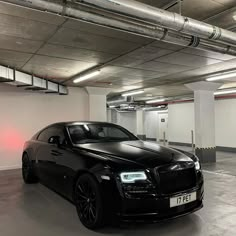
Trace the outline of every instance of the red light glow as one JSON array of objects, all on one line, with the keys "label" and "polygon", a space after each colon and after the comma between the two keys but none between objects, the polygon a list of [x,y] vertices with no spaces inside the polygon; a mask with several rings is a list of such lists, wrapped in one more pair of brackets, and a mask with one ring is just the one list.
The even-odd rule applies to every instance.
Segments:
[{"label": "red light glow", "polygon": [[9,151],[15,151],[22,150],[25,140],[25,139],[21,133],[17,130],[15,130],[11,128],[2,128],[0,134],[0,148]]}]

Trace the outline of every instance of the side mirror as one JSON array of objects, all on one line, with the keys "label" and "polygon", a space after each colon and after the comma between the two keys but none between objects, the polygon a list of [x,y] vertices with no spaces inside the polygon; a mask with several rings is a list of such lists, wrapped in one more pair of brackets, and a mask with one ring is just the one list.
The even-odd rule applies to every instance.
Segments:
[{"label": "side mirror", "polygon": [[48,141],[49,144],[54,144],[58,146],[60,146],[61,142],[60,144],[60,137],[58,136],[53,136],[49,138]]}]

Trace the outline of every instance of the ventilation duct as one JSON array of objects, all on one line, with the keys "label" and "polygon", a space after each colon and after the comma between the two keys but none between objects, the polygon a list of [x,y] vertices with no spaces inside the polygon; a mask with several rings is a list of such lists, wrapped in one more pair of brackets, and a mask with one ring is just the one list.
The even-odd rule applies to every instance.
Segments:
[{"label": "ventilation duct", "polygon": [[196,36],[207,39],[220,41],[227,44],[236,45],[236,33],[202,22],[186,17],[179,15],[179,14],[167,11],[139,2],[132,0],[78,0],[77,2],[85,3],[104,9],[135,18],[151,23],[153,23],[159,26],[166,28],[171,29],[178,32],[182,32],[187,34]]},{"label": "ventilation duct", "polygon": [[121,104],[131,103],[133,100],[133,98],[129,96],[125,97],[121,96],[115,96],[117,97],[109,98],[107,100],[107,104],[110,105],[115,105],[119,106]]},{"label": "ventilation duct", "polygon": [[[107,27],[145,37],[187,47],[195,47],[204,50],[217,52],[236,56],[236,47],[231,46],[230,44],[236,45],[236,34],[232,32],[217,28],[208,24],[183,17],[177,14],[166,11],[133,1],[127,0],[83,0],[79,1],[94,6],[100,7],[100,9],[107,9],[111,13],[115,11],[125,15],[130,15],[137,18],[138,17],[146,21],[153,22],[164,27],[162,28],[148,24],[144,25],[136,22],[126,21],[124,17],[119,19],[113,19],[110,17],[106,17],[102,11],[94,13],[83,10],[79,4],[66,2],[63,3],[53,2],[46,0],[32,0],[28,1],[22,0],[9,0],[1,1],[0,2],[9,3],[19,6],[63,16],[63,17],[72,18],[81,21]],[[166,30],[166,28],[171,28],[177,31]],[[217,40],[222,42],[212,42],[213,39]],[[216,35],[212,32],[221,32]],[[187,33],[186,35],[176,31]],[[199,37],[206,38],[201,40]]]},{"label": "ventilation duct", "polygon": [[153,107],[147,107],[143,108],[143,110],[148,111],[156,111],[160,113],[167,113],[168,111],[168,104],[159,106]]},{"label": "ventilation duct", "polygon": [[36,91],[47,93],[53,93],[63,95],[67,95],[68,93],[67,87],[54,82],[49,81],[45,79],[41,78],[25,73],[10,68],[5,66],[0,66],[0,82],[8,83],[8,84],[17,86],[18,87],[23,87],[27,90]]}]

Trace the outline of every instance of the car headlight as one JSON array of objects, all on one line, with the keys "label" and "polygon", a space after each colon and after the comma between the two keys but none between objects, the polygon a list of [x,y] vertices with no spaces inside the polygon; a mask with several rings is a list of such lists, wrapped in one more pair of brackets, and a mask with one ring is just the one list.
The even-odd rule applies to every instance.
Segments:
[{"label": "car headlight", "polygon": [[125,183],[135,183],[135,181],[143,180],[147,180],[147,177],[144,171],[139,171],[135,172],[124,172],[120,173],[120,177],[122,182]]},{"label": "car headlight", "polygon": [[196,170],[200,170],[201,168],[199,161],[196,161],[195,164],[195,168]]}]

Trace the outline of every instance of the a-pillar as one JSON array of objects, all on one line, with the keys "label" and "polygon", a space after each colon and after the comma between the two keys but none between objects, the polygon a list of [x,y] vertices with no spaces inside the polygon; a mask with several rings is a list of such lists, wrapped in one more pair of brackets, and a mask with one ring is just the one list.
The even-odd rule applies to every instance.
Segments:
[{"label": "a-pillar", "polygon": [[110,92],[110,89],[104,88],[90,87],[86,87],[86,89],[89,95],[89,120],[92,121],[107,121],[107,106],[106,104],[107,96]]},{"label": "a-pillar", "polygon": [[137,110],[136,113],[136,125],[137,133],[137,137],[143,140],[146,140],[146,137],[144,125],[144,110]]},{"label": "a-pillar", "polygon": [[194,91],[194,101],[195,135],[195,140],[196,154],[202,163],[216,162],[216,156],[215,133],[215,104],[214,93],[222,84],[202,81],[188,84],[185,85],[189,88]]}]

